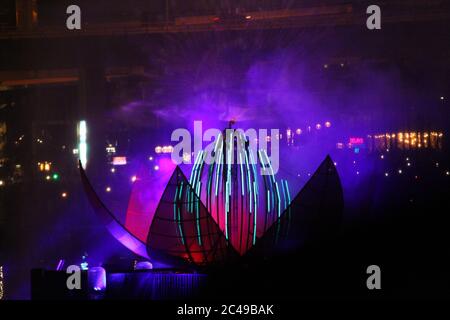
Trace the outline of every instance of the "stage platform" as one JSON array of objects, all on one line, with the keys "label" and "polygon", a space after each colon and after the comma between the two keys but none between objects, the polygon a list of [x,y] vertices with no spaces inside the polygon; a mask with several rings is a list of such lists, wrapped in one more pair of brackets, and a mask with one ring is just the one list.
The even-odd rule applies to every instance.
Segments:
[{"label": "stage platform", "polygon": [[81,289],[75,289],[69,290],[67,286],[67,280],[70,275],[63,271],[58,271],[39,269],[33,269],[31,272],[31,291],[33,300],[88,300],[111,299],[132,299],[155,300],[168,300],[192,298],[201,295],[202,291],[206,286],[207,275],[198,273],[186,273],[175,271],[165,270],[145,270],[122,272],[106,272],[106,288],[101,290],[95,287],[95,281],[89,271],[81,271]]}]

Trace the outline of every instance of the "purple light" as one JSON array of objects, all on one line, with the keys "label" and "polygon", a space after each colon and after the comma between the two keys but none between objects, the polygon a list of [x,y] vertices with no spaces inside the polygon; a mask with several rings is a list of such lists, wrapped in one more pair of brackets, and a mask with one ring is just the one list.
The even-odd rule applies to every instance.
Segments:
[{"label": "purple light", "polygon": [[56,268],[57,271],[63,270],[62,269],[64,265],[64,259],[60,259]]},{"label": "purple light", "polygon": [[89,287],[93,289],[93,290],[97,292],[104,291],[106,288],[106,271],[104,268],[100,267],[94,267],[89,269],[88,274],[88,279]]}]

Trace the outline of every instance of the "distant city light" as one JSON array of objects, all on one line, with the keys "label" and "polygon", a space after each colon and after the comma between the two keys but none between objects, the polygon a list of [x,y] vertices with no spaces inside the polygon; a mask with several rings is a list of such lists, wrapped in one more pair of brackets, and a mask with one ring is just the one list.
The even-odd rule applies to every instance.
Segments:
[{"label": "distant city light", "polygon": [[131,181],[134,183],[137,179],[137,175],[136,177],[135,175],[131,177]]},{"label": "distant city light", "polygon": [[106,146],[106,152],[109,153],[113,154],[116,153],[116,148],[110,144],[109,144],[107,148]]},{"label": "distant city light", "polygon": [[380,158],[383,159],[384,159],[384,155],[381,155]]},{"label": "distant city light", "polygon": [[249,20],[253,17],[251,15],[247,15],[245,18],[248,20]]},{"label": "distant city light", "polygon": [[106,187],[105,191],[109,193],[110,191],[111,193],[111,187],[107,186],[109,187]]},{"label": "distant city light", "polygon": [[151,156],[147,159],[150,161],[153,161],[154,158]]},{"label": "distant city light", "polygon": [[359,175],[361,173],[358,171],[356,171],[356,174]]},{"label": "distant city light", "polygon": [[441,95],[440,100],[444,100],[444,96],[442,96]]},{"label": "distant city light", "polygon": [[125,165],[127,164],[127,157],[123,156],[116,156],[112,158],[112,163],[114,166]]},{"label": "distant city light", "polygon": [[59,174],[58,173],[54,173],[52,176],[53,181],[54,180],[58,180],[59,178]]},{"label": "distant city light", "polygon": [[3,272],[3,266],[0,265],[0,300],[3,300],[4,296],[4,290],[3,281],[4,277]]},{"label": "distant city light", "polygon": [[62,198],[67,198],[68,195],[67,192],[62,192],[61,195]]},{"label": "distant city light", "polygon": [[185,152],[184,154],[183,152],[183,162],[188,163],[191,161],[191,156],[190,154]]},{"label": "distant city light", "polygon": [[450,171],[446,171],[446,174],[447,176],[450,175]]},{"label": "distant city light", "polygon": [[400,168],[398,171],[399,174],[402,174],[402,170]]},{"label": "distant city light", "polygon": [[364,144],[364,139],[361,137],[350,137],[349,139],[349,143],[353,145],[358,144]]},{"label": "distant city light", "polygon": [[50,180],[51,179],[50,175],[47,175],[46,178],[46,180]]},{"label": "distant city light", "polygon": [[172,153],[173,151],[173,146],[169,146],[171,145],[167,146],[163,146],[161,150],[162,153]]},{"label": "distant city light", "polygon": [[114,167],[110,169],[111,173],[115,173],[115,168]]},{"label": "distant city light", "polygon": [[387,178],[389,175],[389,173],[386,172],[385,175]]},{"label": "distant city light", "polygon": [[161,168],[157,165],[155,165],[154,168],[155,171],[157,171]]},{"label": "distant city light", "polygon": [[4,185],[4,181],[2,180],[0,180],[0,186],[3,186]]},{"label": "distant city light", "polygon": [[317,123],[319,124],[316,124],[316,129],[319,130],[321,129],[321,124]]},{"label": "distant city light", "polygon": [[297,130],[296,128],[296,134],[299,135],[303,132],[302,131],[299,127]]},{"label": "distant city light", "polygon": [[411,165],[411,163],[408,162],[407,165],[409,168]]},{"label": "distant city light", "polygon": [[331,126],[331,122],[327,121],[325,123],[325,127],[330,128]]},{"label": "distant city light", "polygon": [[88,150],[87,141],[87,124],[85,120],[81,120],[78,125],[78,135],[79,143],[78,148],[79,158],[81,163],[84,168],[86,168],[87,162],[87,154]]},{"label": "distant city light", "polygon": [[48,162],[46,161],[42,163],[40,162],[38,162],[39,171],[41,171],[41,172],[45,171],[47,172],[51,170],[51,162]]},{"label": "distant city light", "polygon": [[162,147],[161,146],[157,146],[156,148],[155,146],[155,153],[160,154],[162,151]]}]

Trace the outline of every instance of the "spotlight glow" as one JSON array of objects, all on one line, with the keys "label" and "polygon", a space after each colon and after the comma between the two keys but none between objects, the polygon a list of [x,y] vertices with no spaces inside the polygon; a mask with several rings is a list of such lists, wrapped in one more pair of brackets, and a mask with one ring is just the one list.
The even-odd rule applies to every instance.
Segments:
[{"label": "spotlight glow", "polygon": [[83,120],[79,122],[78,127],[78,133],[79,145],[78,149],[79,157],[81,163],[84,168],[86,168],[87,162],[87,148],[88,150],[87,142],[87,124],[85,120]]}]

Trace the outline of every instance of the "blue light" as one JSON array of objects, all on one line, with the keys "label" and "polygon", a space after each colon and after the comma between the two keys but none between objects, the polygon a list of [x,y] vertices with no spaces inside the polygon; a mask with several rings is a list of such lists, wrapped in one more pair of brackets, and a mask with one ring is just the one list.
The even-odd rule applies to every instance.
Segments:
[{"label": "blue light", "polygon": [[360,148],[359,147],[355,147],[354,149],[354,153],[357,154],[360,152]]}]

